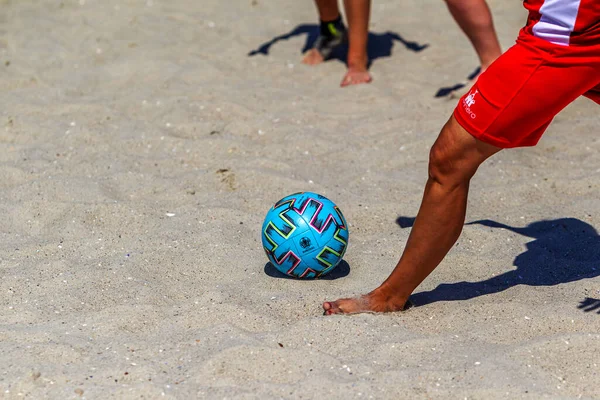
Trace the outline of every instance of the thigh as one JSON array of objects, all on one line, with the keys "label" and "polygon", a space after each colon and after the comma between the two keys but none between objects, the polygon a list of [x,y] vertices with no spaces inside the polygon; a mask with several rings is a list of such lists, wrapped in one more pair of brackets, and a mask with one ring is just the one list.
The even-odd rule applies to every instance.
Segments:
[{"label": "thigh", "polygon": [[553,45],[537,40],[520,40],[481,75],[474,86],[460,101],[455,111],[455,115],[460,124],[471,134],[483,141],[503,148],[535,145],[556,114],[578,97],[587,93],[600,82],[600,50],[576,49]]},{"label": "thigh", "polygon": [[597,103],[600,104],[600,83],[599,85],[584,94],[584,95]]}]

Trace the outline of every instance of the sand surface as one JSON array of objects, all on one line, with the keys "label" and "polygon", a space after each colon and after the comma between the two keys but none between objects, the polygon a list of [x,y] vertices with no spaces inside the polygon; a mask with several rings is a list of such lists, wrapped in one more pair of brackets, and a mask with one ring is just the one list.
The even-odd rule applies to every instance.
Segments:
[{"label": "sand surface", "polygon": [[[373,84],[339,90],[345,65],[335,60],[314,68],[299,63],[307,32],[315,32],[316,13],[310,1],[267,0],[0,0],[0,313],[0,399],[108,399],[276,399],[482,399],[600,399],[600,314],[591,308],[600,296],[600,162],[599,107],[581,98],[559,115],[537,148],[501,152],[484,165],[473,181],[467,222],[459,242],[440,267],[415,292],[417,307],[406,313],[344,317],[322,317],[320,302],[372,290],[390,273],[408,237],[411,219],[417,212],[426,175],[428,150],[457,100],[433,97],[440,89],[460,83],[478,64],[474,53],[440,0],[376,1],[372,11]],[[322,193],[340,205],[350,225],[350,245],[336,279],[306,282],[273,277],[260,243],[260,227],[267,209],[279,198],[302,189]],[[511,45],[526,15],[519,1],[490,1],[503,48]],[[296,28],[295,34],[250,57],[247,53]]]}]

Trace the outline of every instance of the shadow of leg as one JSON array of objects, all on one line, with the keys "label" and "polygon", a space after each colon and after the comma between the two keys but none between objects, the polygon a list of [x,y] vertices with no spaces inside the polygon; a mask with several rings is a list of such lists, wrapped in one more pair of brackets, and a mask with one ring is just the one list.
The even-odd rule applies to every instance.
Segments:
[{"label": "shadow of leg", "polygon": [[580,309],[584,311],[585,312],[589,312],[596,311],[597,309],[597,313],[600,314],[600,299],[596,299],[587,297],[585,299],[581,301],[579,307],[578,305],[578,309]]}]

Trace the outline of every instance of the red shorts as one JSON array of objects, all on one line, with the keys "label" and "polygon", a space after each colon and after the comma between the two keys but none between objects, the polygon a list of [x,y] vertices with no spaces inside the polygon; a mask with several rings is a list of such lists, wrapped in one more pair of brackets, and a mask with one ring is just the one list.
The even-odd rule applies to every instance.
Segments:
[{"label": "red shorts", "polygon": [[587,96],[600,105],[600,46],[565,46],[555,45],[531,35],[521,34],[516,44],[500,57],[480,76],[470,91],[461,98],[454,112],[455,117],[459,124],[475,137],[487,143],[503,148],[526,146],[532,146],[536,144],[556,114],[581,95]]}]

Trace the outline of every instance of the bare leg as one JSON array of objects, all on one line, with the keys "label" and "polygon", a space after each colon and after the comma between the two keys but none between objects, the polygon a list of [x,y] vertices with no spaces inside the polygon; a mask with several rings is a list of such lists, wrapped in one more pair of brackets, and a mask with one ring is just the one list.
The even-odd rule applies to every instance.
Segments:
[{"label": "bare leg", "polygon": [[322,304],[326,314],[399,311],[403,309],[411,293],[439,264],[458,239],[464,223],[469,185],[470,180],[481,163],[501,149],[476,139],[467,132],[451,117],[442,130],[430,152],[429,177],[425,189],[422,203],[401,259],[389,277],[376,289],[367,295],[352,299],[343,299]]},{"label": "bare leg", "polygon": [[[325,21],[332,21],[338,18],[340,14],[338,6],[338,0],[315,0],[320,20]],[[320,63],[324,61],[324,59],[317,49],[310,49],[305,55],[302,61],[303,63],[311,65],[315,65]]]},{"label": "bare leg", "polygon": [[344,0],[345,9],[348,22],[349,33],[348,40],[349,46],[347,58],[348,70],[341,83],[341,87],[357,84],[370,82],[372,79],[367,69],[368,61],[367,49],[368,35],[368,30],[371,0]]},{"label": "bare leg", "polygon": [[320,19],[324,21],[332,21],[336,19],[340,14],[338,6],[338,0],[314,0],[317,7]]},{"label": "bare leg", "polygon": [[480,60],[482,72],[497,58],[501,55],[501,49],[494,27],[492,16],[489,8],[485,0],[446,0],[450,12],[460,27],[468,37],[475,49]]}]

